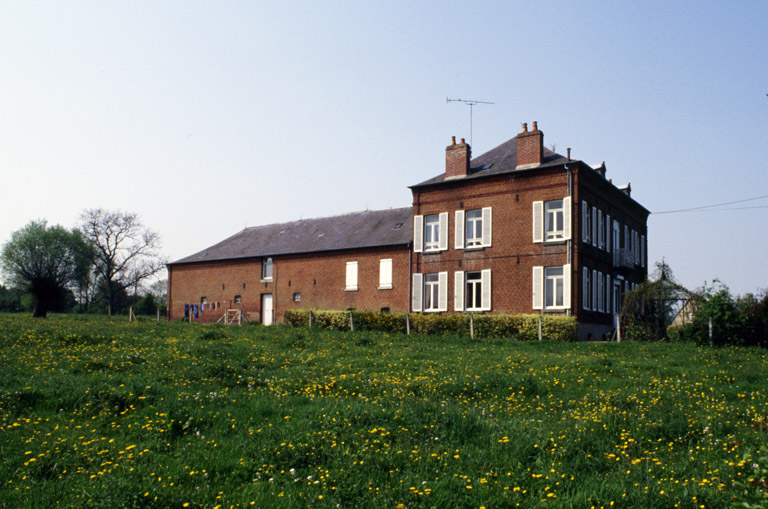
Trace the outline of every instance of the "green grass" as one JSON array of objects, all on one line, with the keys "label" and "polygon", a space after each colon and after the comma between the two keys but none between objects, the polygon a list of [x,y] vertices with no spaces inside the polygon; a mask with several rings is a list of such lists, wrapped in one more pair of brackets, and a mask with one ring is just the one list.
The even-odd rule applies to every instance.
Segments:
[{"label": "green grass", "polygon": [[93,317],[53,316],[46,320],[0,314],[0,506],[5,507],[322,507],[668,507],[728,507],[741,498],[754,470],[752,451],[768,439],[768,356],[765,350],[699,347],[691,344],[605,344],[534,342],[336,332],[248,325],[241,327],[120,321]]}]

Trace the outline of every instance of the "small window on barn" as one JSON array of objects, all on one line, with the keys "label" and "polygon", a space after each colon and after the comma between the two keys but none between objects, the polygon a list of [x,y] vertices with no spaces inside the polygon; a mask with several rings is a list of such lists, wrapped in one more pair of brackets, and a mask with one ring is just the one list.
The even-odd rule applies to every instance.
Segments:
[{"label": "small window on barn", "polygon": [[240,295],[236,295],[234,298],[234,302],[235,304],[239,304],[243,301],[242,300]]},{"label": "small window on barn", "polygon": [[264,258],[262,265],[262,281],[272,281],[273,277],[273,262],[272,258]]},{"label": "small window on barn", "polygon": [[297,292],[293,294],[293,301],[296,302],[300,302],[301,300],[301,294]]},{"label": "small window on barn", "polygon": [[389,307],[382,307],[380,311],[383,314],[390,314],[391,311]]},{"label": "small window on barn", "polygon": [[203,305],[207,304],[207,297],[203,296],[200,300],[200,304]]}]

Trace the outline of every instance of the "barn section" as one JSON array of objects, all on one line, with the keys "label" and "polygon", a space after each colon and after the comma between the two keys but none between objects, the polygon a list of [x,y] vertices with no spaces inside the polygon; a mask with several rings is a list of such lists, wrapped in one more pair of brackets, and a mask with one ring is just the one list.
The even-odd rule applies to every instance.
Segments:
[{"label": "barn section", "polygon": [[409,291],[410,244],[413,233],[412,207],[376,211],[368,211],[247,228],[217,244],[192,255],[168,264],[168,313],[171,320],[192,316],[195,322],[215,322],[220,320],[227,310],[239,310],[247,320],[268,324],[281,322],[285,309],[302,308],[408,311]]}]

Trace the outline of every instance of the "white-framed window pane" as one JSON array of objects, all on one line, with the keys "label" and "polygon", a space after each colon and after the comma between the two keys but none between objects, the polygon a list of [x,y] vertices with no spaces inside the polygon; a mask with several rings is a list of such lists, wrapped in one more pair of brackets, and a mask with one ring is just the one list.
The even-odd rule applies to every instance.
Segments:
[{"label": "white-framed window pane", "polygon": [[439,239],[440,226],[438,214],[424,216],[424,250],[438,250],[440,238]]},{"label": "white-framed window pane", "polygon": [[544,297],[545,308],[555,308],[564,306],[564,274],[562,266],[556,266],[554,267],[546,267],[544,271],[545,285],[544,283],[545,293],[545,299]]},{"label": "white-framed window pane", "polygon": [[273,278],[273,262],[272,258],[267,258],[263,260],[262,267],[262,279],[269,280]]},{"label": "white-framed window pane", "polygon": [[483,225],[482,216],[482,210],[478,209],[479,210],[471,210],[466,212],[465,216],[466,226],[465,224],[466,238],[466,246],[471,247],[482,246],[482,229]]},{"label": "white-framed window pane", "polygon": [[550,241],[560,240],[564,239],[564,215],[563,200],[553,200],[545,203],[545,240]]},{"label": "white-framed window pane", "polygon": [[346,263],[346,290],[358,290],[358,261],[351,261]]},{"label": "white-framed window pane", "polygon": [[466,310],[477,310],[482,309],[482,276],[481,272],[468,272],[466,275]]},{"label": "white-framed window pane", "polygon": [[433,274],[424,274],[424,310],[439,310],[439,274],[435,273]]}]

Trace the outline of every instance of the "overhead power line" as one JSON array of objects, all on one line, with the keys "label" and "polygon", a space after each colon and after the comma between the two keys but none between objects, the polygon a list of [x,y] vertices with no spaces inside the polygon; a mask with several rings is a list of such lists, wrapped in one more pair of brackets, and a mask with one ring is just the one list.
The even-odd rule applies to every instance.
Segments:
[{"label": "overhead power line", "polygon": [[768,206],[740,207],[724,209],[715,209],[715,207],[719,207],[752,201],[768,198],[768,195],[765,195],[756,197],[733,201],[709,205],[689,208],[657,212],[652,213],[655,215],[699,211],[711,211],[734,210],[739,210],[763,208],[768,208]]}]

